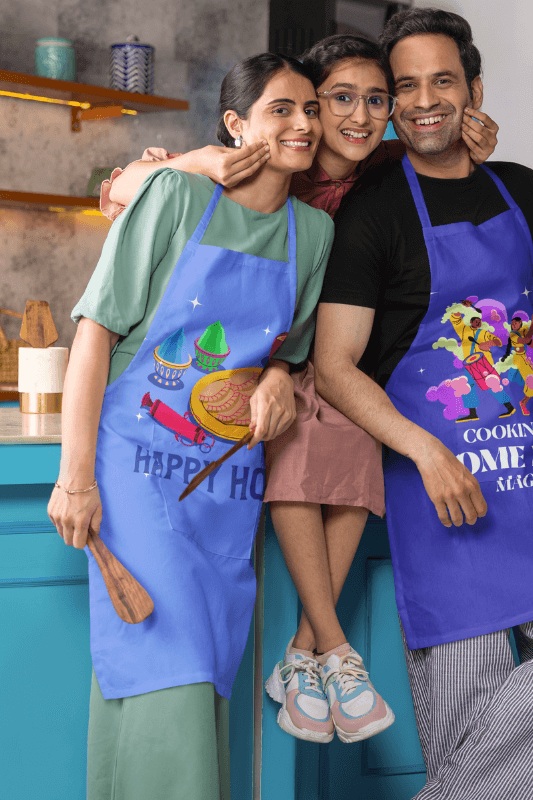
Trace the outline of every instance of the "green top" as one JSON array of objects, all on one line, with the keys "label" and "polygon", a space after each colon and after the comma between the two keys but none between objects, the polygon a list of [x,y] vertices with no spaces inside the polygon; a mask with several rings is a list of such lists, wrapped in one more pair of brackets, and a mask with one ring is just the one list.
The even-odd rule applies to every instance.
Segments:
[{"label": "green top", "polygon": [[[96,268],[82,297],[71,314],[75,322],[86,316],[122,337],[111,354],[109,383],[115,380],[128,366],[144,339],[159,305],[177,261],[201,218],[215,189],[215,185],[208,177],[162,168],[145,179],[132,201],[111,227]],[[315,314],[334,232],[333,222],[325,212],[313,208],[291,197],[295,214],[297,237],[297,286],[295,314],[289,336],[276,353],[276,357],[295,364],[305,360],[313,337],[315,322]],[[276,260],[288,260],[288,222],[286,206],[271,214],[260,213],[240,205],[222,195],[201,243]]]}]

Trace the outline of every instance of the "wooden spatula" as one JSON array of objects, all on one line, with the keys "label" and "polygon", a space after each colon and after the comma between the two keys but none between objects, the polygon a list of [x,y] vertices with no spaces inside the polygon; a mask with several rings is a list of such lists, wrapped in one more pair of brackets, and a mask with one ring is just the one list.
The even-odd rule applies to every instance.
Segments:
[{"label": "wooden spatula", "polygon": [[179,497],[180,502],[186,497],[207,477],[220,465],[234,454],[251,440],[253,436],[253,431],[250,431],[221,457],[207,466],[193,478],[186,488]]},{"label": "wooden spatula", "polygon": [[20,332],[20,338],[36,348],[45,348],[57,341],[58,335],[52,316],[49,305],[46,301],[27,301]]},{"label": "wooden spatula", "polygon": [[89,528],[87,544],[99,567],[113,605],[119,617],[125,622],[135,624],[143,621],[152,613],[154,606],[152,599],[146,591],[109,550],[98,535]]}]

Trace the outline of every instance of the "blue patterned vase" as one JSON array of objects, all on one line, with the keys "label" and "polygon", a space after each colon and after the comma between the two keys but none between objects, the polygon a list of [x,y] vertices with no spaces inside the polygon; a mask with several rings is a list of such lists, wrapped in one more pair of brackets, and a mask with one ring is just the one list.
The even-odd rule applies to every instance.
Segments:
[{"label": "blue patterned vase", "polygon": [[110,86],[113,89],[143,94],[153,94],[154,88],[154,47],[144,44],[140,44],[136,36],[129,36],[125,44],[117,44],[111,45]]},{"label": "blue patterned vase", "polygon": [[35,73],[37,76],[69,81],[76,81],[76,59],[75,52],[72,41],[64,38],[50,37],[38,39],[36,43],[35,56]]}]

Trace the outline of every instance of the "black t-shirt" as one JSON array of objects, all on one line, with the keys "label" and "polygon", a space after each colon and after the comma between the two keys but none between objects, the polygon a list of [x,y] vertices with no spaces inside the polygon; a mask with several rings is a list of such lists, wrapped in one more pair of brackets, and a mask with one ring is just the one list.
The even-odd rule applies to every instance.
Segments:
[{"label": "black t-shirt", "polygon": [[[326,274],[321,298],[321,302],[353,305],[377,309],[369,344],[359,366],[368,373],[372,373],[383,388],[395,367],[409,348],[428,309],[431,287],[429,259],[418,214],[401,162],[366,173],[357,189],[347,193],[335,217],[335,239]],[[465,221],[478,225],[507,210],[508,206],[493,181],[482,168],[478,167],[464,179],[441,179],[417,175],[432,225],[436,226]],[[523,213],[533,236],[533,170],[518,164],[507,162],[490,162],[486,165],[500,178]]]}]

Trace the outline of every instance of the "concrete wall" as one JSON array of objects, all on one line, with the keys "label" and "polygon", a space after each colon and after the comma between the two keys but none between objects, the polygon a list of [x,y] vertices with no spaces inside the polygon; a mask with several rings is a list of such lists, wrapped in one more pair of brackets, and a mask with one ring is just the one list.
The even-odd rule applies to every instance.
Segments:
[{"label": "concrete wall", "polygon": [[533,3],[529,0],[509,0],[505,2],[498,0],[415,0],[413,5],[421,7],[436,7],[459,13],[467,19],[472,27],[475,41],[483,56],[485,98],[483,108],[500,125],[499,144],[492,159],[515,161],[533,168],[533,95],[531,89],[531,79],[533,75]]},{"label": "concrete wall", "polygon": [[[97,166],[123,166],[140,155],[147,145],[159,145],[178,152],[215,142],[214,133],[219,88],[223,76],[237,60],[268,49],[268,0],[127,0],[21,0],[17,3],[0,0],[0,68],[33,74],[35,39],[47,36],[61,36],[74,40],[78,65],[77,79],[81,82],[108,86],[109,46],[133,34],[156,48],[155,94],[190,100],[190,111],[148,114],[98,122],[82,123],[82,133],[70,132],[70,110],[55,106],[0,97],[0,189],[84,196],[92,169]],[[60,336],[59,344],[70,345],[76,327],[69,321],[70,309],[82,293],[96,263],[109,226],[106,220],[69,213],[60,214],[0,208],[0,306],[23,311],[26,299],[46,299],[50,303]],[[1,316],[0,322],[9,336],[17,336],[17,324]]]}]

